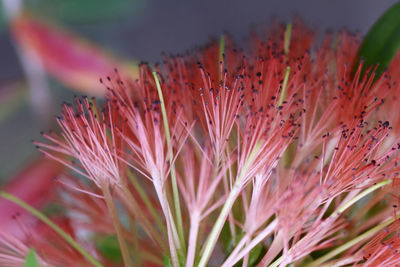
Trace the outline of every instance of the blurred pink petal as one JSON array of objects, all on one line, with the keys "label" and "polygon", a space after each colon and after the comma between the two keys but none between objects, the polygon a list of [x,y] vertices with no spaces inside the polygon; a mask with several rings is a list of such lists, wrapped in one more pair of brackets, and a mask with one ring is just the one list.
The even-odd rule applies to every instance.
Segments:
[{"label": "blurred pink petal", "polygon": [[[47,203],[55,192],[54,188],[58,185],[53,179],[62,172],[63,167],[51,160],[42,158],[33,162],[11,178],[10,182],[4,186],[1,190],[9,193],[19,198],[35,207],[41,207]],[[21,226],[17,221],[23,221],[24,225],[28,225],[35,220],[33,216],[17,205],[5,199],[0,198],[0,229],[7,231],[15,236],[19,236],[23,235]],[[12,219],[18,214],[18,220]]]},{"label": "blurred pink petal", "polygon": [[40,20],[31,15],[24,14],[14,19],[11,27],[18,45],[23,49],[35,51],[38,56],[42,59],[44,66],[47,72],[57,78],[62,83],[83,93],[92,95],[103,96],[105,91],[105,87],[99,84],[99,78],[108,76],[113,73],[116,67],[121,73],[129,73],[135,76],[133,69],[113,58],[94,45],[73,34],[46,22]]}]

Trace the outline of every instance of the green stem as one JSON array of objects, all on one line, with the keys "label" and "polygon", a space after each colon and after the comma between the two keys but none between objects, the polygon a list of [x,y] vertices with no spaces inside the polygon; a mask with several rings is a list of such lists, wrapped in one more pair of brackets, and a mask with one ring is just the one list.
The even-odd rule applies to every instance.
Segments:
[{"label": "green stem", "polygon": [[223,35],[220,37],[219,44],[219,62],[222,62],[224,53],[225,51],[225,35]]},{"label": "green stem", "polygon": [[284,52],[286,56],[289,52],[290,47],[290,43],[292,28],[292,24],[290,23],[289,22],[286,26],[285,36],[284,43]]},{"label": "green stem", "polygon": [[169,154],[169,162],[171,166],[171,178],[173,194],[174,206],[176,214],[177,219],[178,235],[180,239],[183,250],[185,250],[185,240],[183,226],[181,210],[179,197],[179,193],[177,183],[176,176],[175,167],[173,163],[173,153],[171,143],[171,139],[169,126],[166,108],[161,87],[157,74],[157,72],[152,72],[155,80],[158,93],[161,105],[161,110],[163,118],[163,123],[166,136],[167,146],[170,151]]},{"label": "green stem", "polygon": [[109,210],[117,236],[118,241],[125,266],[128,267],[132,266],[132,263],[130,257],[129,251],[126,243],[123,237],[123,234],[121,226],[118,217],[113,201],[110,190],[108,185],[104,185],[102,189],[104,194],[104,198],[107,206]]},{"label": "green stem", "polygon": [[[286,90],[290,73],[290,66],[287,66],[282,86],[282,88],[278,103],[278,107],[281,106],[286,99]],[[282,156],[282,165],[285,169],[288,165],[289,167],[290,155],[290,147],[288,146]]]},{"label": "green stem", "polygon": [[[219,64],[223,61],[224,54],[225,50],[225,36],[224,34],[220,37],[219,44],[219,59],[218,64]],[[218,65],[219,76],[219,80],[222,80],[223,76],[222,69],[221,71],[221,67],[222,66]]]},{"label": "green stem", "polygon": [[136,261],[137,266],[142,266],[142,257],[140,249],[139,250],[140,246],[138,237],[138,233],[136,229],[136,220],[134,216],[130,214],[129,219],[129,223],[131,231],[131,235],[133,236],[133,256],[135,263]]},{"label": "green stem", "polygon": [[152,223],[149,220],[146,215],[141,212],[142,208],[137,202],[135,198],[131,195],[131,193],[127,187],[121,187],[119,191],[117,191],[118,194],[120,198],[125,204],[127,209],[133,214],[135,214],[137,220],[148,235],[156,244],[158,244],[163,251],[167,251],[168,250],[163,241],[162,237],[158,231],[154,228]]},{"label": "green stem", "polygon": [[367,195],[380,188],[392,182],[391,181],[390,179],[387,179],[372,186],[363,191],[359,194],[346,203],[345,203],[339,207],[336,211],[332,213],[331,218],[334,218],[338,216],[348,208],[361,199]]},{"label": "green stem", "polygon": [[378,232],[394,222],[397,218],[392,218],[372,228],[366,232],[349,241],[333,250],[328,253],[322,257],[314,261],[307,265],[305,266],[308,267],[314,267],[319,266],[323,263],[341,253],[355,245],[360,242],[372,236]]},{"label": "green stem", "polygon": [[204,250],[199,263],[198,267],[205,267],[209,259],[214,248],[226,219],[237,197],[240,193],[242,189],[244,179],[248,170],[250,166],[253,162],[259,151],[262,145],[260,140],[255,146],[244,164],[242,169],[232,188],[218,217],[204,246]]},{"label": "green stem", "polygon": [[97,267],[103,266],[99,261],[92,256],[78,243],[69,235],[42,213],[31,206],[25,202],[14,196],[8,193],[4,192],[0,192],[0,196],[18,205],[26,210],[40,220],[46,224],[51,228],[57,233],[68,243],[75,249],[85,258],[92,264]]},{"label": "green stem", "polygon": [[[351,206],[358,201],[370,193],[392,182],[388,179],[374,185],[368,188],[356,196],[346,203],[340,206],[337,210],[332,213],[328,219],[334,219]],[[352,242],[359,239],[361,237],[372,231],[372,230],[376,228],[376,226],[365,233],[359,236],[336,249],[332,251],[316,261],[319,264],[313,265],[315,263],[311,263],[311,265],[307,265],[307,267],[316,266],[318,266],[329,258],[324,259],[326,257],[335,251],[342,249],[342,250],[330,257],[332,257],[345,250],[346,249],[350,248],[352,246],[346,245],[346,244],[350,243],[353,245],[357,243],[352,243],[350,242]],[[281,255],[276,261],[272,263],[269,267],[278,267],[281,262],[283,258]],[[324,260],[320,262],[321,258],[322,259]],[[357,242],[364,240],[362,239]]]},{"label": "green stem", "polygon": [[278,103],[278,106],[281,106],[286,98],[286,88],[287,86],[290,73],[290,66],[287,66],[282,86],[282,88],[280,96]]},{"label": "green stem", "polygon": [[127,174],[129,180],[132,184],[147,208],[153,217],[157,225],[163,233],[167,233],[165,226],[160,217],[158,213],[155,209],[151,203],[150,199],[149,199],[147,194],[143,189],[142,187],[129,170]]},{"label": "green stem", "polygon": [[239,181],[234,184],[234,185],[228,196],[219,216],[217,220],[214,225],[205,245],[204,251],[199,263],[198,267],[205,267],[214,248],[221,230],[228,214],[231,209],[233,204],[240,192],[241,188],[241,182]]}]

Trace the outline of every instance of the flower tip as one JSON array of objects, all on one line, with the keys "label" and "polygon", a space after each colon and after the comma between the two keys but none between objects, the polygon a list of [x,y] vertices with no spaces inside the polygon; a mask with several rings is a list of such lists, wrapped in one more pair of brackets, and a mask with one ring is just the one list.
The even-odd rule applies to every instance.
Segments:
[{"label": "flower tip", "polygon": [[67,107],[71,107],[73,106],[69,103],[65,101],[63,101],[62,104],[62,106]]},{"label": "flower tip", "polygon": [[386,121],[382,123],[382,125],[384,128],[388,128],[391,129],[389,121]]},{"label": "flower tip", "polygon": [[55,116],[57,121],[61,121],[60,122],[64,120],[62,116]]}]

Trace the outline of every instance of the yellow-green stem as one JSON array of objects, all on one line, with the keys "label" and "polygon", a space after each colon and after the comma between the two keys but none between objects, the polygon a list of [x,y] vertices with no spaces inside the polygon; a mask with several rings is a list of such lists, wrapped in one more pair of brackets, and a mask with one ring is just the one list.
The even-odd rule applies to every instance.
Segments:
[{"label": "yellow-green stem", "polygon": [[[374,185],[366,189],[347,202],[340,206],[337,210],[332,213],[328,219],[334,219],[351,206],[358,201],[370,193],[392,182],[388,179]],[[380,225],[371,229],[365,233],[359,236],[343,245],[332,251],[316,261],[315,261],[306,267],[318,266],[327,260],[341,252],[349,248],[353,245],[364,239],[366,234],[371,232],[371,231]],[[268,267],[275,267],[279,266],[282,260],[282,256],[280,257]],[[316,262],[319,264],[312,265]],[[354,243],[356,239],[358,242]],[[337,253],[334,251],[339,251]],[[332,254],[335,252],[337,254]],[[329,257],[328,255],[333,255]],[[348,245],[351,244],[351,246]]]},{"label": "yellow-green stem", "polygon": [[[287,66],[282,86],[282,88],[278,103],[278,106],[281,106],[286,99],[286,89],[290,73],[290,68],[291,67]],[[290,158],[290,146],[288,146],[282,156],[282,165],[285,169],[289,164]]]},{"label": "yellow-green stem", "polygon": [[138,233],[136,229],[136,220],[134,216],[130,214],[129,218],[129,222],[131,231],[131,235],[133,236],[133,256],[137,266],[141,266],[142,259],[140,250],[140,246],[138,237]]},{"label": "yellow-green stem", "polygon": [[223,35],[220,37],[219,44],[219,62],[222,62],[224,53],[225,51],[225,35]]},{"label": "yellow-green stem", "polygon": [[171,179],[173,195],[174,205],[177,221],[178,235],[181,242],[181,247],[185,252],[185,242],[183,226],[181,210],[179,197],[179,193],[177,184],[175,168],[173,161],[173,153],[171,143],[171,139],[169,126],[167,114],[165,104],[161,87],[157,74],[157,72],[152,72],[155,80],[158,93],[161,105],[161,110],[163,118],[163,123],[166,136],[167,146],[169,150],[169,162],[171,166]]},{"label": "yellow-green stem", "polygon": [[[223,60],[225,49],[225,35],[223,35],[220,37],[219,44],[219,59],[218,63],[219,65]],[[223,76],[223,72],[222,72],[220,64],[219,66],[218,64],[218,68],[219,80],[222,80]]]},{"label": "yellow-green stem", "polygon": [[144,214],[140,213],[141,209],[135,198],[131,195],[131,193],[127,187],[121,187],[119,191],[117,191],[118,194],[121,199],[125,204],[127,208],[131,213],[136,215],[137,221],[140,222],[141,227],[142,227],[152,240],[157,244],[158,244],[163,251],[167,251],[168,250],[164,243],[162,237],[158,231],[153,227],[153,225],[149,219]]},{"label": "yellow-green stem", "polygon": [[54,230],[58,234],[92,264],[97,267],[103,266],[99,261],[92,256],[78,243],[69,235],[53,222],[45,215],[31,206],[25,202],[14,196],[8,193],[4,192],[0,192],[0,196],[18,205],[33,215]]},{"label": "yellow-green stem", "polygon": [[127,245],[123,236],[123,232],[121,227],[117,213],[111,194],[110,190],[108,185],[104,185],[102,189],[107,207],[109,210],[113,223],[117,236],[118,241],[123,259],[125,267],[130,267],[133,265],[132,264],[129,252]]},{"label": "yellow-green stem", "polygon": [[293,24],[289,23],[286,25],[284,44],[284,53],[287,55],[289,52],[290,46],[290,42],[292,29],[292,25]]},{"label": "yellow-green stem", "polygon": [[101,118],[99,113],[97,109],[97,106],[94,105],[95,103],[92,99],[88,99],[88,102],[93,105],[93,109],[94,114],[99,122],[101,121]]},{"label": "yellow-green stem", "polygon": [[129,180],[132,184],[147,208],[153,217],[157,225],[164,234],[167,232],[165,226],[160,217],[158,213],[154,208],[147,194],[143,189],[142,187],[130,171],[127,171],[127,176]]},{"label": "yellow-green stem", "polygon": [[392,182],[391,181],[390,179],[387,179],[372,186],[366,189],[359,194],[357,195],[349,201],[340,206],[339,207],[336,211],[332,213],[331,218],[334,218],[338,216],[348,208],[361,199],[370,193]]},{"label": "yellow-green stem", "polygon": [[288,83],[290,72],[290,66],[287,66],[282,86],[282,88],[278,103],[278,106],[281,106],[285,100],[286,98],[286,88]]},{"label": "yellow-green stem", "polygon": [[208,261],[215,246],[219,236],[222,228],[231,209],[234,203],[242,188],[243,181],[250,166],[253,162],[258,152],[261,149],[262,143],[261,141],[256,144],[245,163],[229,194],[216,221],[204,246],[204,250],[200,259],[198,267],[205,267]]},{"label": "yellow-green stem", "polygon": [[392,218],[372,228],[366,232],[358,236],[342,245],[331,251],[322,257],[306,265],[306,267],[315,267],[319,266],[323,263],[334,257],[355,245],[358,243],[363,241],[368,238],[372,236],[386,227],[391,224],[397,219],[400,217],[398,215],[397,218]]}]

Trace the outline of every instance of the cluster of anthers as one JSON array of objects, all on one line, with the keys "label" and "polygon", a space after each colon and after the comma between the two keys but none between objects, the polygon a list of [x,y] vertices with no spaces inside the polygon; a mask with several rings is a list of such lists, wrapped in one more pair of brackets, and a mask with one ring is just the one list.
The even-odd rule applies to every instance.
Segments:
[{"label": "cluster of anthers", "polygon": [[90,263],[98,266],[119,264],[102,253],[95,240],[102,236],[116,236],[122,262],[127,266],[235,266],[285,266],[294,262],[306,266],[349,266],[355,264],[366,266],[393,266],[400,264],[397,204],[400,117],[397,111],[400,88],[398,84],[400,57],[395,59],[387,72],[376,78],[371,68],[364,76],[362,66],[353,66],[359,44],[358,37],[347,32],[326,35],[321,42],[315,41],[316,34],[299,23],[287,27],[278,25],[268,32],[268,40],[255,34],[246,50],[238,49],[227,36],[200,49],[182,56],[165,57],[163,63],[153,67],[141,63],[139,77],[135,82],[117,74],[100,81],[107,89],[106,101],[101,109],[94,99],[76,99],[76,107],[64,105],[62,116],[57,119],[62,134],[44,133],[48,143],[36,142],[43,153],[71,168],[80,179],[67,176],[57,179],[67,187],[68,195],[60,199],[69,210],[62,217],[69,222],[69,233],[82,250],[70,246],[68,241],[55,234],[31,234],[24,240],[17,240],[3,232],[0,237],[0,266],[22,261],[28,248],[34,246],[42,265],[84,266]]}]

